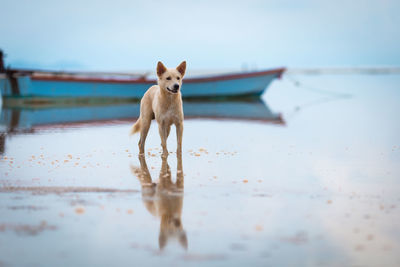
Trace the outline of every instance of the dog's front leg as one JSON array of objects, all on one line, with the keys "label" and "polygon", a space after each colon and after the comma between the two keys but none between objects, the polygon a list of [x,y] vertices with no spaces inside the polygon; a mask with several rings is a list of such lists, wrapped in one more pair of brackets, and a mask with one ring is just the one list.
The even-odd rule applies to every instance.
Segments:
[{"label": "dog's front leg", "polygon": [[183,189],[184,185],[184,177],[182,163],[182,155],[181,153],[177,153],[177,163],[176,184],[179,189]]},{"label": "dog's front leg", "polygon": [[181,154],[182,152],[182,144],[183,128],[183,123],[177,123],[175,124],[176,128],[177,142],[177,154]]},{"label": "dog's front leg", "polygon": [[168,127],[165,122],[161,122],[160,124],[159,122],[159,132],[161,140],[161,144],[163,151],[163,156],[169,155],[168,154],[167,145],[168,129],[167,129]]}]

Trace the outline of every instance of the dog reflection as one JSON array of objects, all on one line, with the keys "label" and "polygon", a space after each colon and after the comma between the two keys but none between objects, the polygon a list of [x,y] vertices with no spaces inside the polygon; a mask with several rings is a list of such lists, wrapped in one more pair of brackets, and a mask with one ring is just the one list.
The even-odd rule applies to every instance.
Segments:
[{"label": "dog reflection", "polygon": [[138,178],[142,187],[142,199],[148,211],[155,216],[160,218],[159,246],[161,250],[166,246],[169,240],[173,239],[177,239],[181,246],[186,250],[188,246],[188,243],[185,230],[183,228],[181,220],[181,216],[183,203],[183,194],[184,180],[182,166],[182,160],[181,155],[177,155],[177,167],[176,182],[173,184],[170,168],[167,161],[167,157],[161,157],[162,161],[158,184],[153,183],[150,173],[147,166],[146,160],[144,155],[139,155],[140,169],[131,165],[131,170]]}]

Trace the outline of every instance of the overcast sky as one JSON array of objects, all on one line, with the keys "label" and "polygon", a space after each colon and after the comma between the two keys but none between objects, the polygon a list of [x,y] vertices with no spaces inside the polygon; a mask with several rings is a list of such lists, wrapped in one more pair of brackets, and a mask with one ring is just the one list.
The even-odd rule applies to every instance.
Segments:
[{"label": "overcast sky", "polygon": [[0,16],[2,21],[0,28],[0,46],[7,55],[6,62],[13,67],[123,71],[153,69],[158,60],[162,60],[169,66],[177,65],[184,59],[188,61],[188,66],[194,69],[228,69],[240,68],[245,64],[251,68],[321,66],[400,65],[400,0],[338,0],[334,1],[314,0],[218,1],[214,0],[198,1],[182,1],[160,0],[147,1],[121,0],[70,0],[66,1],[48,0],[0,0]]}]

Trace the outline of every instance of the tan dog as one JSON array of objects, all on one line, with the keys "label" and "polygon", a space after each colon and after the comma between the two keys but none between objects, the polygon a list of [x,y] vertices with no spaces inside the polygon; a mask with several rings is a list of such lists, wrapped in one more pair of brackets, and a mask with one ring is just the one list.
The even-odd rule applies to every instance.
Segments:
[{"label": "tan dog", "polygon": [[131,165],[130,167],[133,174],[138,177],[142,187],[142,199],[147,210],[153,215],[160,218],[159,246],[161,250],[165,247],[170,239],[174,239],[178,240],[182,247],[187,249],[188,245],[187,237],[181,221],[183,202],[183,198],[184,178],[182,164],[182,159],[181,155],[177,155],[177,165],[176,182],[173,184],[170,168],[167,161],[167,156],[162,158],[162,164],[159,176],[159,180],[158,184],[154,184],[147,166],[146,160],[144,155],[139,155],[140,168]]},{"label": "tan dog", "polygon": [[164,156],[168,154],[167,145],[167,139],[169,135],[171,125],[175,123],[177,139],[177,153],[181,153],[182,149],[183,119],[184,119],[181,94],[180,90],[185,72],[186,68],[186,61],[184,61],[176,68],[168,69],[160,62],[158,62],[157,69],[158,85],[154,85],[149,88],[141,99],[140,110],[140,117],[132,127],[131,134],[133,134],[140,131],[139,150],[140,154],[144,153],[145,142],[152,119],[155,118],[158,124],[162,147]]}]

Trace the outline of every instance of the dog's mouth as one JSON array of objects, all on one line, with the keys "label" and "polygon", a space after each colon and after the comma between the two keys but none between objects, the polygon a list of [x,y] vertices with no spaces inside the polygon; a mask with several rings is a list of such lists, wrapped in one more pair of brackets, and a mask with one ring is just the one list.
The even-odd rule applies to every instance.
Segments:
[{"label": "dog's mouth", "polygon": [[172,91],[170,88],[166,87],[167,90],[172,93],[175,94],[178,92],[178,89],[174,90],[176,89],[172,89]]}]

